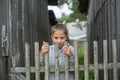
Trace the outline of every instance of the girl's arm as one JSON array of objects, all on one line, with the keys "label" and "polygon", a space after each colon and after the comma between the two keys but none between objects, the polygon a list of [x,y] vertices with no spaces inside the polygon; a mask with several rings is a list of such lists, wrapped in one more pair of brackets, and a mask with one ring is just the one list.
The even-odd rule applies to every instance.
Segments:
[{"label": "girl's arm", "polygon": [[47,42],[43,41],[43,43],[41,47],[40,53],[43,54],[47,53],[48,51],[49,53],[49,44]]},{"label": "girl's arm", "polygon": [[69,59],[69,63],[70,65],[74,65],[74,49],[70,44],[69,46],[65,46],[64,45],[63,50],[66,55],[68,55]]},{"label": "girl's arm", "polygon": [[73,54],[74,50],[72,46],[68,45],[70,46],[66,45],[68,46],[63,46],[63,51],[66,55],[70,57],[74,55]]},{"label": "girl's arm", "polygon": [[44,66],[44,55],[46,52],[47,54],[49,50],[49,46],[48,43],[43,41],[43,43],[41,47],[40,54],[40,65],[43,66]]}]

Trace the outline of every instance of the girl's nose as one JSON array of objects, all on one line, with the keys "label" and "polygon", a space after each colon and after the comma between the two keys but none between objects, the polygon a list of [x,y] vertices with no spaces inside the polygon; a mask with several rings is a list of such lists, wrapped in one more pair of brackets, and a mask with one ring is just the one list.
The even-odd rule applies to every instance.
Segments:
[{"label": "girl's nose", "polygon": [[58,42],[62,41],[60,40],[62,39],[58,39]]}]

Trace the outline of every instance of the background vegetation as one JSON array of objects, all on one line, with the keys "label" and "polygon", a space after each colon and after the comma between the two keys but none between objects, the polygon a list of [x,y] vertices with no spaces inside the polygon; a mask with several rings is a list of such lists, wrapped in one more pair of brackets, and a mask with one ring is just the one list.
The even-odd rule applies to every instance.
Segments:
[{"label": "background vegetation", "polygon": [[[82,48],[78,50],[78,55],[79,65],[83,65],[84,63],[84,52],[85,52],[83,48]],[[89,71],[89,80],[94,80],[94,72],[93,71]],[[84,71],[79,71],[79,78],[80,80],[84,80]]]},{"label": "background vegetation", "polygon": [[61,18],[58,18],[58,21],[61,22],[65,21],[68,22],[75,22],[77,18],[78,19],[82,21],[85,21],[86,19],[86,15],[81,13],[78,9],[78,5],[77,7],[78,3],[78,1],[76,0],[59,0],[59,7],[63,7],[61,6],[66,3],[68,5],[69,9],[73,11],[73,13],[71,13],[71,14],[67,16],[68,15],[63,14]]}]

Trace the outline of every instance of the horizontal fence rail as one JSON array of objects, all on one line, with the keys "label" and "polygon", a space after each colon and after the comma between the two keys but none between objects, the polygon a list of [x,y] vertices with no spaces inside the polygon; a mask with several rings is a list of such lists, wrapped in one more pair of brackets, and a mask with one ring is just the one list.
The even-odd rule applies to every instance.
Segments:
[{"label": "horizontal fence rail", "polygon": [[116,46],[116,40],[114,40],[112,41],[113,49],[113,63],[108,63],[108,59],[107,55],[108,57],[107,48],[107,42],[105,39],[103,42],[103,51],[104,49],[103,54],[104,52],[103,59],[103,63],[98,63],[98,45],[97,41],[95,41],[93,42],[94,46],[94,64],[91,64],[87,61],[89,61],[89,58],[87,48],[87,42],[84,42],[84,51],[85,49],[84,56],[84,63],[83,65],[79,64],[78,63],[78,45],[77,47],[78,41],[74,41],[74,49],[75,47],[74,52],[75,64],[74,66],[68,65],[68,58],[69,57],[65,56],[65,66],[59,66],[58,51],[57,45],[54,46],[56,46],[55,53],[58,53],[56,54],[55,55],[55,67],[53,67],[49,66],[49,55],[47,54],[45,54],[45,66],[40,66],[39,57],[40,57],[39,48],[39,43],[37,42],[35,42],[35,66],[30,66],[30,51],[29,44],[27,43],[25,43],[25,63],[26,61],[25,67],[13,67],[11,68],[11,72],[16,75],[16,73],[27,73],[25,74],[26,80],[30,80],[31,79],[30,76],[31,73],[35,73],[35,80],[40,80],[40,76],[41,72],[44,72],[45,74],[45,80],[49,80],[49,72],[55,72],[55,80],[59,80],[59,73],[61,72],[65,72],[65,80],[69,80],[69,71],[74,71],[75,73],[75,80],[79,80],[79,71],[84,71],[84,78],[85,76],[84,80],[89,80],[89,71],[91,71],[91,69],[94,73],[94,80],[100,80],[98,79],[99,77],[99,70],[103,70],[104,72],[104,76],[103,80],[108,80],[108,71],[109,69],[113,69],[113,74],[114,80],[118,80],[117,77],[118,77],[117,74],[117,69],[120,68],[120,63],[117,63],[117,59]]}]

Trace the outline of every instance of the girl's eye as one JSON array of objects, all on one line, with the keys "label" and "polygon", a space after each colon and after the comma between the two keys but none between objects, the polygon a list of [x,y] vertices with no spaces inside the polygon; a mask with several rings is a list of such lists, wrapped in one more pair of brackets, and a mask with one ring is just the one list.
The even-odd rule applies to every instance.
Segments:
[{"label": "girl's eye", "polygon": [[62,39],[64,39],[64,37],[59,38]]},{"label": "girl's eye", "polygon": [[65,38],[63,37],[55,37],[55,39],[61,39],[61,40]]},{"label": "girl's eye", "polygon": [[55,37],[55,39],[58,39],[58,37]]}]

